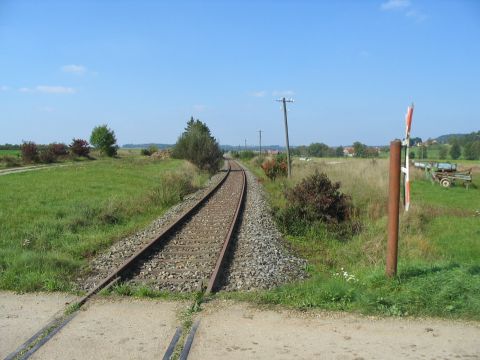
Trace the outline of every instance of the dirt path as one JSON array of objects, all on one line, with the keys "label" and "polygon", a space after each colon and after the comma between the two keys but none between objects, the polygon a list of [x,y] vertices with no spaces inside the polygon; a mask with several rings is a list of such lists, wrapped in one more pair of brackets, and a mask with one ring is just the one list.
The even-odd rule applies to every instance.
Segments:
[{"label": "dirt path", "polygon": [[[204,305],[198,317],[201,321],[188,359],[362,359],[480,359],[480,323],[424,319],[375,318],[348,314],[311,311],[307,312],[260,309],[244,303],[221,301],[213,301]],[[33,355],[32,359],[157,359],[162,357],[178,325],[178,314],[188,308],[188,303],[110,297],[98,298],[89,303],[61,330]],[[64,309],[66,302],[72,301],[73,297],[59,294],[15,295],[11,293],[0,293],[0,358],[4,358],[41,327],[46,324],[55,313]]]},{"label": "dirt path", "polygon": [[58,293],[52,294],[29,294],[19,295],[9,292],[0,292],[0,358],[2,359],[15,350],[35,333],[48,323],[51,318],[58,312],[62,312],[68,303],[76,299],[72,296]]},{"label": "dirt path", "polygon": [[38,170],[56,168],[60,167],[71,166],[71,164],[57,164],[53,165],[47,165],[29,166],[16,168],[2,169],[0,171],[0,176],[18,173],[33,171]]},{"label": "dirt path", "polygon": [[230,302],[215,302],[205,306],[205,310],[200,314],[201,323],[191,350],[189,360],[208,359],[371,359],[480,359],[480,323],[470,324],[450,321],[388,318],[383,319],[336,313],[260,310],[248,305]]},{"label": "dirt path", "polygon": [[177,317],[177,311],[186,307],[185,303],[122,298],[124,299],[103,299],[95,300],[80,311],[76,317],[32,356],[32,359],[160,359],[166,350],[178,324]]}]

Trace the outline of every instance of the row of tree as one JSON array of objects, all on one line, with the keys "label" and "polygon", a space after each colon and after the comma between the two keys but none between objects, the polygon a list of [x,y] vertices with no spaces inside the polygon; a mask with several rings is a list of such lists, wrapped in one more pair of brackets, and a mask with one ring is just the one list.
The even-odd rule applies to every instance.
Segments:
[{"label": "row of tree", "polygon": [[[56,161],[60,158],[64,158],[68,156],[81,157],[89,157],[91,148],[87,140],[74,138],[69,145],[62,143],[53,143],[46,145],[38,145],[34,142],[30,141],[25,141],[20,145],[6,144],[2,146],[2,150],[20,150],[22,159],[24,163],[51,163]],[[113,130],[109,129],[105,124],[94,128],[91,133],[90,142],[93,146],[103,154],[112,157],[116,155],[118,147],[116,143],[116,138]]]},{"label": "row of tree", "polygon": [[[342,146],[335,147],[331,147],[323,143],[313,143],[305,147],[304,145],[293,148],[291,152],[293,156],[294,155],[300,156],[323,157],[343,157],[345,148]],[[355,142],[352,147],[353,151],[352,155],[356,157],[368,158],[371,157],[378,157],[379,153],[377,148],[368,146],[360,142]]]},{"label": "row of tree", "polygon": [[423,159],[436,158],[443,160],[447,159],[449,157],[453,160],[458,160],[463,154],[463,158],[469,160],[480,160],[480,141],[473,141],[465,143],[463,147],[457,142],[453,141],[452,145],[441,144],[437,144],[429,146],[423,145],[416,147],[416,151],[410,151],[410,157],[413,158]]}]

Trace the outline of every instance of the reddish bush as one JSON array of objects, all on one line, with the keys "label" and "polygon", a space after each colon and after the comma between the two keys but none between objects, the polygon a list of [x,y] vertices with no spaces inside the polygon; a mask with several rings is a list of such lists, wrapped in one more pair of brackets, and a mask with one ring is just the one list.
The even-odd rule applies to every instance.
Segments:
[{"label": "reddish bush", "polygon": [[38,160],[38,152],[37,145],[33,142],[29,141],[27,142],[23,142],[21,149],[22,158],[23,162],[28,163],[37,162]]},{"label": "reddish bush", "polygon": [[287,174],[287,163],[286,159],[285,159],[279,157],[264,161],[262,165],[261,166],[265,174],[270,180],[275,181],[276,178],[280,176],[286,176]]},{"label": "reddish bush", "polygon": [[285,196],[289,203],[289,207],[296,209],[298,217],[310,222],[320,220],[329,223],[339,223],[349,219],[351,214],[352,206],[350,197],[344,194],[339,191],[340,186],[340,182],[332,183],[326,174],[316,171],[314,174],[304,179],[293,188],[286,191]]},{"label": "reddish bush", "polygon": [[50,144],[48,148],[49,148],[50,152],[56,156],[63,156],[68,155],[68,146],[62,143],[53,143],[51,144]]},{"label": "reddish bush", "polygon": [[90,152],[90,149],[89,144],[86,140],[80,139],[73,139],[71,144],[70,145],[70,149],[72,154],[79,156],[88,157]]},{"label": "reddish bush", "polygon": [[55,162],[57,159],[57,157],[50,147],[50,146],[40,150],[39,155],[39,161],[46,164]]}]

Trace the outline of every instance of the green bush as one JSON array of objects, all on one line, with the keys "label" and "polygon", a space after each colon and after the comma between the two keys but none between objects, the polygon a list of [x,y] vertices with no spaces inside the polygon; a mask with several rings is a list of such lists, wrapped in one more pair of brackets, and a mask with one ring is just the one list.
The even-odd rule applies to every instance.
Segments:
[{"label": "green bush", "polygon": [[173,150],[172,156],[175,158],[185,159],[190,161],[202,170],[206,170],[212,173],[216,172],[221,166],[223,155],[217,142],[211,134],[209,129],[206,124],[197,119],[196,121],[192,117],[188,123],[186,129],[179,138]]},{"label": "green bush", "polygon": [[91,135],[90,139],[90,143],[97,149],[107,156],[112,157],[117,154],[118,147],[116,143],[116,138],[113,130],[109,129],[107,125],[102,125],[94,128]]},{"label": "green bush", "polygon": [[243,160],[248,160],[252,159],[255,155],[255,153],[253,151],[249,150],[246,150],[239,152],[239,158]]},{"label": "green bush", "polygon": [[3,155],[5,156],[0,157],[0,162],[3,162],[7,168],[16,167],[17,167],[21,166],[21,162],[19,158],[15,156],[7,155]]},{"label": "green bush", "polygon": [[157,186],[150,192],[150,200],[154,203],[165,207],[169,207],[183,200],[184,196],[194,191],[196,189],[192,184],[192,176],[187,173],[165,173],[162,177]]}]

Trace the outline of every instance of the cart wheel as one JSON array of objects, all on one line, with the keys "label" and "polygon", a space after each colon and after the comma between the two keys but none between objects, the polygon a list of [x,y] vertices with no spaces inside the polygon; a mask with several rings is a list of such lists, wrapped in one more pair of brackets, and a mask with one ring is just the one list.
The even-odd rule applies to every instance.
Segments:
[{"label": "cart wheel", "polygon": [[449,179],[445,178],[441,180],[440,183],[443,187],[448,188],[446,187],[450,187],[451,183]]}]

